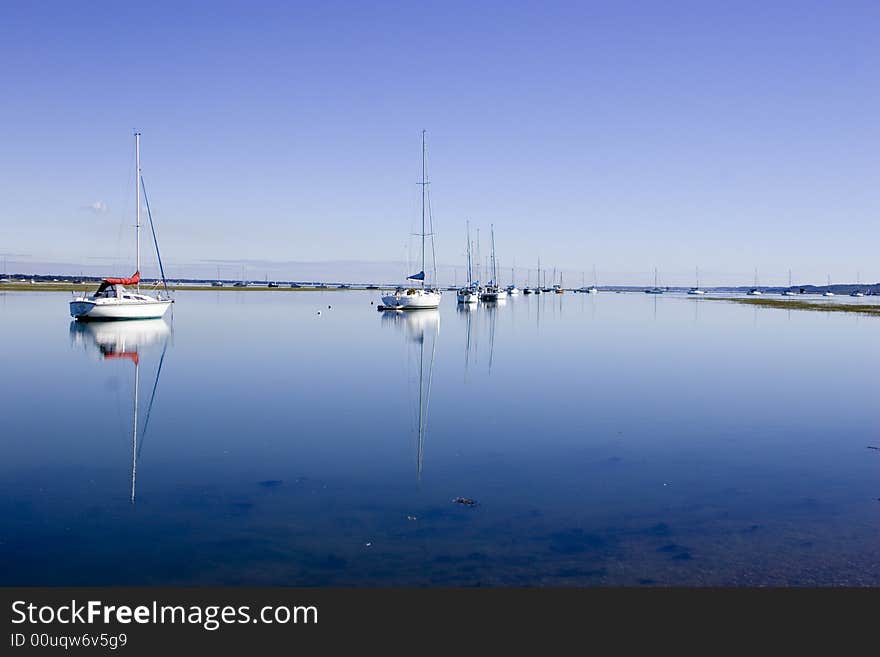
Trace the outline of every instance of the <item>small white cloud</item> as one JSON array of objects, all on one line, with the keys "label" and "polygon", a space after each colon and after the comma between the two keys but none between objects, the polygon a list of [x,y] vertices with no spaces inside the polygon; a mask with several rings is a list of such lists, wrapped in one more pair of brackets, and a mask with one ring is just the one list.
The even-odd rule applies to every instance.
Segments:
[{"label": "small white cloud", "polygon": [[82,207],[81,209],[89,211],[100,214],[103,213],[107,213],[108,207],[106,203],[102,201],[95,201],[91,203]]}]

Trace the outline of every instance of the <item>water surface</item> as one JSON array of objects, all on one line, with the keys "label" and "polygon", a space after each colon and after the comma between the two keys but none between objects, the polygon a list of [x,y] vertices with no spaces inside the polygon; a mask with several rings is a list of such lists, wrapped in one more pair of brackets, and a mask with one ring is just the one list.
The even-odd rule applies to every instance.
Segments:
[{"label": "water surface", "polygon": [[[0,519],[0,584],[603,585],[880,584],[880,449],[877,412],[880,317],[756,308],[680,295],[613,294],[520,296],[498,306],[459,310],[448,292],[439,311],[390,316],[375,311],[376,292],[180,292],[168,322],[71,325],[65,293],[0,293]],[[138,380],[138,437],[132,438],[135,372]],[[473,507],[452,502],[458,496],[478,501]]]}]

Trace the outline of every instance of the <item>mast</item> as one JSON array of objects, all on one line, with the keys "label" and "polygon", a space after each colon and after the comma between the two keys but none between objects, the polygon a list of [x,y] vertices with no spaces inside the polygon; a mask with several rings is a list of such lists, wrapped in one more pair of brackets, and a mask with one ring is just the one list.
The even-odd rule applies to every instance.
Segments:
[{"label": "mast", "polygon": [[423,276],[421,283],[423,289],[425,286],[425,248],[426,202],[426,189],[427,185],[426,172],[426,146],[425,139],[426,131],[422,130],[422,162],[421,201],[421,222],[422,226],[421,235],[422,240],[421,247],[421,269]]},{"label": "mast", "polygon": [[493,285],[498,286],[497,274],[496,261],[495,251],[494,228],[494,224],[490,224],[491,236],[491,255],[492,277],[492,281]]},{"label": "mast", "polygon": [[595,263],[593,266],[593,283],[594,287],[597,287],[597,271]]},{"label": "mast", "polygon": [[472,274],[471,253],[471,245],[469,227],[469,219],[466,222],[467,256],[467,269],[468,287],[472,287],[473,278]]},{"label": "mast", "polygon": [[657,267],[655,267],[654,270],[654,288],[658,290],[658,276]]},{"label": "mast", "polygon": [[[141,133],[135,131],[135,148],[136,170],[135,182],[136,192],[136,272],[140,273],[140,183],[141,173],[139,144]],[[137,288],[139,292],[140,285],[138,279]]]}]

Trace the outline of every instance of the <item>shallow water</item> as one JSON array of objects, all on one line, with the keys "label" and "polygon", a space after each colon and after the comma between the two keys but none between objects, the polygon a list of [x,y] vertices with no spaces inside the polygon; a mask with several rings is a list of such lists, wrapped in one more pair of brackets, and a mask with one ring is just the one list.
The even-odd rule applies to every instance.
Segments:
[{"label": "shallow water", "polygon": [[[0,446],[0,584],[603,585],[880,584],[880,449],[878,391],[880,317],[756,308],[680,295],[613,294],[520,296],[500,305],[461,311],[448,291],[439,311],[399,315],[376,312],[376,292],[220,292],[177,292],[173,316],[168,322],[70,325],[66,293],[0,293]],[[135,373],[138,379],[138,437],[132,437]],[[452,502],[460,496],[478,501],[473,507]]]}]

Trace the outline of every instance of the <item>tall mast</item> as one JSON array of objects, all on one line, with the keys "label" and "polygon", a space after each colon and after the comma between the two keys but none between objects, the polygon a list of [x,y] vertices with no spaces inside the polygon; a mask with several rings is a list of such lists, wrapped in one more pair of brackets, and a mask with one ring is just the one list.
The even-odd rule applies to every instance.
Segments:
[{"label": "tall mast", "polygon": [[469,219],[466,222],[466,229],[467,251],[467,268],[468,288],[471,284],[472,275],[471,272],[471,250],[470,246],[469,225]]},{"label": "tall mast", "polygon": [[421,235],[422,239],[421,250],[421,269],[423,276],[421,283],[423,288],[425,287],[425,254],[426,198],[426,188],[427,184],[426,175],[426,148],[425,137],[426,131],[422,130],[422,179],[421,186],[422,190],[421,199],[421,218],[422,226]]},{"label": "tall mast", "polygon": [[492,281],[493,285],[498,286],[497,273],[495,252],[494,229],[494,224],[490,224],[491,236],[491,255],[492,277]]},{"label": "tall mast", "polygon": [[[135,148],[136,170],[135,182],[136,192],[136,272],[140,272],[140,182],[141,174],[139,144],[140,133],[135,131]],[[139,291],[139,279],[136,287]]]}]

